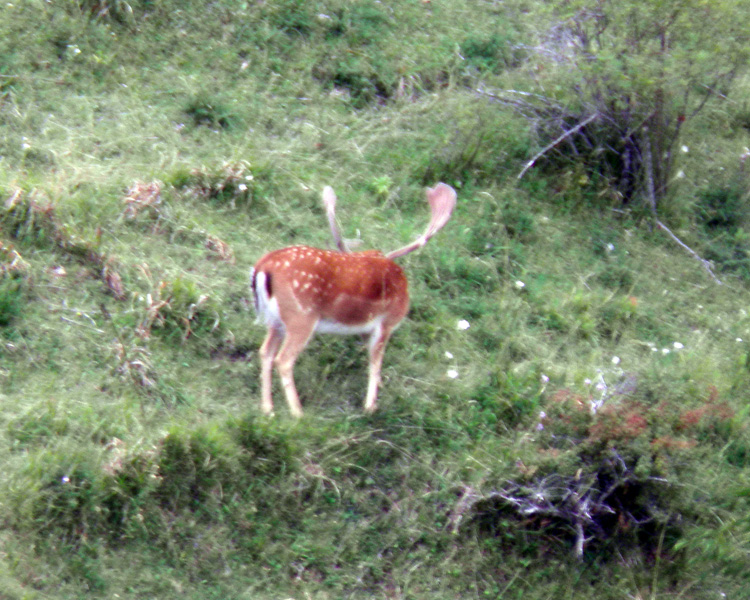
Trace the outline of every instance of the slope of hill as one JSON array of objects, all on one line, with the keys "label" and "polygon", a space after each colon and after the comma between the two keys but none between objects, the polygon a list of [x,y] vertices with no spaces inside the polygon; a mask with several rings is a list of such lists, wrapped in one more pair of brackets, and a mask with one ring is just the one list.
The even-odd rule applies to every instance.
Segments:
[{"label": "slope of hill", "polygon": [[[0,423],[0,517],[0,587],[7,598],[78,598],[83,592],[122,598],[708,598],[743,594],[750,534],[747,512],[750,448],[746,399],[750,378],[744,147],[748,143],[744,103],[712,105],[684,126],[672,189],[659,208],[678,240],[659,229],[634,197],[629,203],[582,167],[575,150],[548,152],[518,180],[526,162],[552,142],[545,124],[486,90],[521,89],[534,3],[403,1],[393,2],[30,1],[0,7],[0,395],[4,408]],[[276,418],[260,416],[257,349],[264,335],[249,306],[248,269],[267,250],[297,243],[331,247],[319,192],[331,184],[339,195],[338,215],[346,236],[361,238],[363,248],[395,249],[418,236],[429,218],[423,188],[443,179],[459,191],[454,219],[424,248],[401,261],[412,285],[412,310],[386,350],[379,412],[369,417],[361,410],[367,379],[365,353],[359,339],[318,336],[300,358],[296,372],[306,415],[293,421],[276,389]],[[710,273],[694,254],[714,260]]]}]

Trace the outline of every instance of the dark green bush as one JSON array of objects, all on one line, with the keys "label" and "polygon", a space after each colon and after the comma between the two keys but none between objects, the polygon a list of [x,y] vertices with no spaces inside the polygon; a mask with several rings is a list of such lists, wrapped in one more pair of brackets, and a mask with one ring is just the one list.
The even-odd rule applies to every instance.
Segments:
[{"label": "dark green bush", "polygon": [[483,71],[497,72],[518,66],[524,55],[516,46],[514,38],[505,34],[496,33],[482,36],[470,34],[460,43],[460,51],[469,64]]},{"label": "dark green bush", "polygon": [[748,189],[739,182],[730,183],[717,185],[699,191],[697,196],[696,213],[701,224],[710,231],[723,231],[731,233],[742,227],[746,227],[750,222],[750,208],[747,203]]},{"label": "dark green bush", "polygon": [[389,17],[381,8],[374,4],[359,2],[335,11],[330,17],[330,21],[326,27],[327,36],[331,38],[345,38],[347,43],[353,47],[374,43],[381,39],[388,34],[389,24]]},{"label": "dark green bush", "polygon": [[706,243],[705,258],[713,262],[720,270],[733,273],[745,279],[750,278],[750,209],[747,204],[748,191],[743,177],[736,180],[710,187],[700,191],[696,205],[697,218],[705,233]]},{"label": "dark green bush", "polygon": [[24,303],[24,281],[21,277],[10,274],[5,274],[0,271],[0,328],[6,328],[21,314]]},{"label": "dark green bush", "polygon": [[235,129],[241,121],[240,117],[226,105],[223,101],[203,95],[193,98],[188,102],[183,110],[184,114],[191,120],[194,126],[205,126],[211,128],[226,130]]},{"label": "dark green bush", "polygon": [[279,0],[281,1],[270,3],[264,8],[263,13],[270,24],[277,29],[289,35],[309,36],[315,29],[317,25],[317,16],[318,12],[316,4],[302,0]]},{"label": "dark green bush", "polygon": [[232,437],[242,450],[239,460],[248,478],[266,477],[267,478],[291,472],[293,468],[294,450],[286,434],[273,428],[270,424],[254,417],[249,416],[232,424],[231,433]]},{"label": "dark green bush", "polygon": [[192,431],[175,430],[164,438],[156,460],[160,482],[155,492],[156,497],[164,508],[174,511],[188,509],[210,515],[212,510],[216,510],[221,501],[222,490],[231,490],[244,480],[237,457],[237,450],[225,433],[215,429],[203,429]]},{"label": "dark green bush", "polygon": [[42,475],[41,486],[31,497],[31,523],[41,535],[53,535],[67,543],[77,546],[86,540],[88,536],[98,534],[103,523],[103,515],[99,509],[100,498],[96,473],[85,461],[78,464],[67,460],[64,463]]}]

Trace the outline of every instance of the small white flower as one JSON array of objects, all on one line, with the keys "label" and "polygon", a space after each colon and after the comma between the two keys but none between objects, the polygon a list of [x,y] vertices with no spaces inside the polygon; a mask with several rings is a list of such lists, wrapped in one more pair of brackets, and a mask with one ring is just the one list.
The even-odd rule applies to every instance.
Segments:
[{"label": "small white flower", "polygon": [[613,365],[617,365],[619,364],[621,359],[617,356],[613,356],[611,360],[611,361]]},{"label": "small white flower", "polygon": [[583,380],[584,385],[589,386],[592,384],[592,380],[589,378],[587,378]]},{"label": "small white flower", "polygon": [[666,355],[670,353],[670,349],[668,348],[663,348],[661,352],[662,352],[662,354]]},{"label": "small white flower", "polygon": [[456,379],[459,375],[457,370],[453,369],[449,369],[446,373],[447,377],[452,379]]},{"label": "small white flower", "polygon": [[454,357],[454,355],[449,351],[445,351],[444,356],[445,354],[445,358],[449,359],[453,359]]},{"label": "small white flower", "polygon": [[243,61],[240,66],[241,70],[244,70],[248,68],[249,66],[249,62],[247,61]]},{"label": "small white flower", "polygon": [[684,348],[684,346],[682,343],[678,342],[674,342],[673,345],[674,349],[679,350]]},{"label": "small white flower", "polygon": [[247,189],[247,185],[246,185],[243,183],[242,183],[238,185],[238,190],[241,192],[245,192]]},{"label": "small white flower", "polygon": [[738,337],[737,337],[735,341],[737,342],[741,342],[743,341],[742,338]]},{"label": "small white flower", "polygon": [[542,420],[546,418],[546,412],[542,411],[540,411],[539,415],[539,419]]},{"label": "small white flower", "polygon": [[676,175],[676,179],[681,179],[685,178],[685,174],[684,171],[680,170]]},{"label": "small white flower", "polygon": [[467,320],[463,319],[459,320],[457,324],[457,328],[460,330],[467,330],[470,326],[470,324]]},{"label": "small white flower", "polygon": [[525,283],[522,281],[519,280],[515,281],[515,286],[517,289],[521,289],[525,288]]},{"label": "small white flower", "polygon": [[549,382],[549,377],[545,374],[541,374],[540,378],[541,382],[545,384]]},{"label": "small white flower", "polygon": [[607,251],[609,252],[613,252],[615,249],[615,248],[614,244],[610,243],[609,242],[606,246]]},{"label": "small white flower", "polygon": [[538,431],[542,431],[544,430],[544,426],[541,422],[536,425],[536,430]]},{"label": "small white flower", "polygon": [[688,153],[689,151],[689,149],[687,145],[682,145],[681,147],[681,151],[684,153]]},{"label": "small white flower", "polygon": [[69,483],[70,480],[68,476],[66,475],[61,478],[61,482],[64,484]]},{"label": "small white flower", "polygon": [[599,382],[595,387],[597,391],[605,391],[607,388],[606,384],[603,382]]}]

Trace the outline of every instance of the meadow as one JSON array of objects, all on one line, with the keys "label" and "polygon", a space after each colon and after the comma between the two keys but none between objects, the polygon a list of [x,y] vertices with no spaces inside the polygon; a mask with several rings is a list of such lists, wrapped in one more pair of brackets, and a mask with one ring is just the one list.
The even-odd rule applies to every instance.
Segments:
[{"label": "meadow", "polygon": [[[0,402],[0,597],[14,600],[82,598],[306,599],[349,598],[699,599],[748,597],[750,465],[750,217],[746,158],[750,156],[747,57],[731,43],[750,47],[741,3],[681,0],[662,22],[664,3],[571,2],[562,16],[541,1],[441,1],[20,0],[0,5]],[[266,251],[292,244],[333,247],[320,197],[324,185],[335,188],[343,236],[386,252],[419,236],[430,215],[423,191],[441,180],[458,190],[453,219],[423,249],[399,260],[410,281],[412,308],[386,349],[378,412],[362,412],[367,376],[366,348],[357,337],[317,336],[294,369],[306,415],[292,419],[276,381],[274,418],[261,415],[258,350],[265,333],[253,315],[248,270]],[[647,25],[624,42],[608,23],[635,23],[642,9],[672,45],[652,44]]]}]

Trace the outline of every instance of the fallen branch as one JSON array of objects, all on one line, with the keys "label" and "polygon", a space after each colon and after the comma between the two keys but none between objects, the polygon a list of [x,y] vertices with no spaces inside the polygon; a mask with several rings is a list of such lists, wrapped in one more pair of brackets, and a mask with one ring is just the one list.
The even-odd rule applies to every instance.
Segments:
[{"label": "fallen branch", "polygon": [[663,230],[680,246],[701,263],[711,277],[717,284],[722,285],[723,283],[714,273],[710,262],[702,257],[678,238],[668,227],[659,220],[656,220],[656,224],[658,228]]},{"label": "fallen branch", "polygon": [[571,129],[567,131],[560,136],[544,148],[529,161],[526,164],[517,177],[519,181],[531,167],[533,167],[537,160],[561,142],[576,133],[599,116],[599,113],[594,113],[578,124]]},{"label": "fallen branch", "polygon": [[79,322],[64,316],[61,316],[60,319],[64,322],[81,327],[93,330],[97,333],[104,334],[106,332],[94,326],[88,325],[89,324]]},{"label": "fallen branch", "polygon": [[654,222],[659,229],[663,230],[680,246],[701,263],[711,277],[717,284],[721,285],[722,281],[717,278],[712,269],[711,263],[707,260],[702,258],[698,253],[688,246],[681,240],[662,222],[658,218],[656,192],[654,182],[652,160],[648,127],[642,128],[646,134],[643,147],[646,172],[647,194],[647,198]]}]

